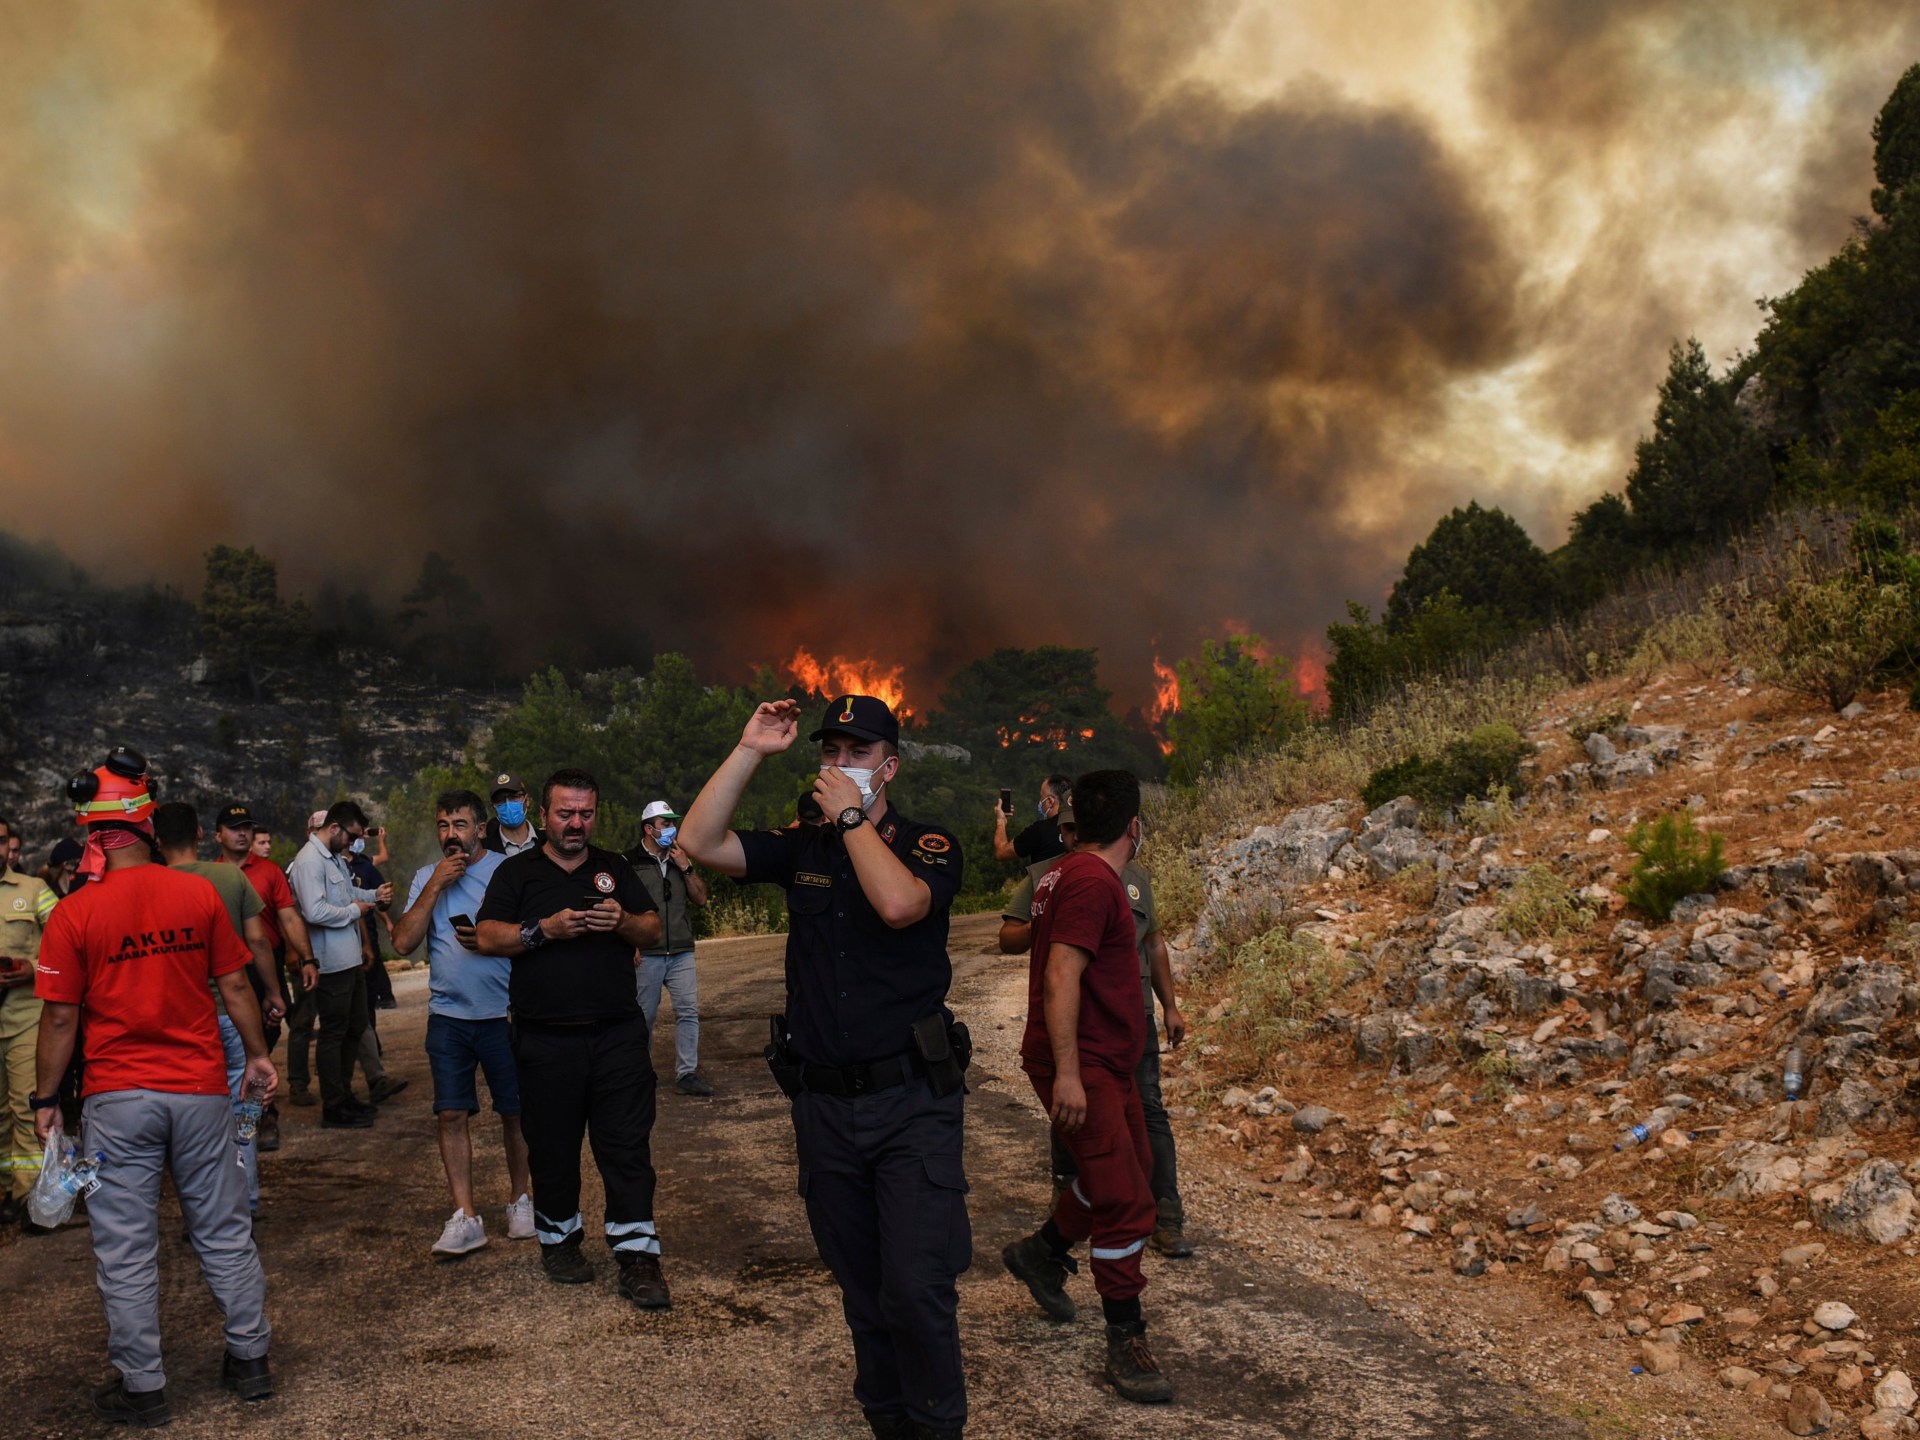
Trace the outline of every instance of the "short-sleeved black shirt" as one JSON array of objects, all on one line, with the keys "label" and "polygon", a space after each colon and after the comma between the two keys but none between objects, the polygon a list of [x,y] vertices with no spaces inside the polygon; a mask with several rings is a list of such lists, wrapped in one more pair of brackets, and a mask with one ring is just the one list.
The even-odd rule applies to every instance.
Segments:
[{"label": "short-sleeved black shirt", "polygon": [[1020,832],[1012,842],[1016,855],[1024,864],[1031,865],[1065,854],[1066,849],[1056,818],[1046,817],[1035,821]]},{"label": "short-sleeved black shirt", "polygon": [[[623,1017],[639,1012],[633,946],[610,931],[548,942],[511,960],[509,1002],[515,1019],[533,1023],[573,1023]],[[517,925],[543,919],[563,909],[585,909],[603,898],[616,898],[629,913],[650,913],[657,907],[624,856],[590,846],[584,863],[569,873],[549,858],[543,845],[504,859],[494,873],[475,921],[508,921]]]},{"label": "short-sleeved black shirt", "polygon": [[963,882],[960,844],[943,828],[919,824],[891,809],[876,826],[883,840],[916,877],[928,884],[933,900],[926,916],[908,927],[892,929],[875,913],[860,885],[837,827],[804,825],[774,832],[738,832],[746,861],[745,882],[774,882],[787,890],[789,919],[786,966],[788,1028],[794,1050],[807,1062],[850,1066],[901,1054],[912,1047],[910,1028],[915,1021],[944,1010],[952,975],[947,949],[949,909]]}]

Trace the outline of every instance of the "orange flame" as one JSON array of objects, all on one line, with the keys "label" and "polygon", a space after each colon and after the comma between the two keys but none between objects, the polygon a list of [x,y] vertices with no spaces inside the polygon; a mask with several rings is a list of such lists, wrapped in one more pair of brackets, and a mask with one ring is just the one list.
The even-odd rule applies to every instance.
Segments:
[{"label": "orange flame", "polygon": [[1176,669],[1167,665],[1157,655],[1153,660],[1156,694],[1149,713],[1149,721],[1156,734],[1163,753],[1170,753],[1173,747],[1164,734],[1164,723],[1180,709],[1180,686]]},{"label": "orange flame", "polygon": [[875,697],[887,704],[900,719],[914,714],[906,702],[902,665],[885,666],[877,660],[851,658],[837,655],[824,662],[819,661],[804,647],[800,647],[788,663],[789,671],[795,681],[812,693],[827,696],[858,694]]},{"label": "orange flame", "polygon": [[[1058,725],[1051,723],[1041,716],[1020,716],[1013,727],[997,726],[996,731],[1001,747],[1006,750],[1017,744],[1040,745],[1063,751],[1069,748],[1074,736]],[[1078,739],[1091,741],[1095,736],[1095,728],[1084,728],[1077,731]]]},{"label": "orange flame", "polygon": [[1329,703],[1326,690],[1327,672],[1327,659],[1317,645],[1309,643],[1302,646],[1301,652],[1295,663],[1293,680],[1298,693],[1308,701],[1312,710],[1323,713],[1327,710]]}]

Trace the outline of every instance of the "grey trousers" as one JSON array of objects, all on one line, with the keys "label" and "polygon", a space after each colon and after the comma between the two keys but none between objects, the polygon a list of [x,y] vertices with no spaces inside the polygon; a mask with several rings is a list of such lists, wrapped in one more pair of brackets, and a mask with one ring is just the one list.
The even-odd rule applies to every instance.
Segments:
[{"label": "grey trousers", "polygon": [[225,1315],[227,1347],[238,1359],[255,1359],[268,1353],[271,1332],[265,1314],[265,1281],[249,1223],[246,1176],[238,1155],[229,1095],[182,1095],[143,1090],[98,1093],[83,1102],[83,1147],[101,1153],[100,1186],[87,1201],[97,1276],[108,1328],[109,1355],[129,1391],[144,1392],[164,1387],[159,1314],[159,1206],[163,1171],[171,1171],[191,1241],[210,1291]]}]

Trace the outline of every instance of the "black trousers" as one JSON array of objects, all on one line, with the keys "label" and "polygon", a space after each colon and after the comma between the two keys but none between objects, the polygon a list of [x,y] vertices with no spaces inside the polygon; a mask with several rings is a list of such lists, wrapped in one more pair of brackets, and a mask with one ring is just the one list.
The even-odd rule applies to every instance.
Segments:
[{"label": "black trousers", "polygon": [[319,974],[317,988],[318,1035],[315,1058],[323,1107],[333,1107],[352,1097],[351,1081],[362,1035],[367,1028],[369,1012],[364,971],[357,964],[349,969]]},{"label": "black trousers", "polygon": [[580,1244],[583,1236],[579,1207],[581,1144],[588,1138],[605,1190],[604,1230],[615,1256],[661,1252],[654,1221],[655,1176],[649,1141],[656,1114],[656,1080],[644,1016],[636,1015],[587,1028],[546,1028],[517,1023],[512,1030],[522,1107],[521,1122],[528,1149],[537,1236],[543,1245]]},{"label": "black trousers", "polygon": [[792,1102],[801,1190],[820,1255],[840,1286],[856,1359],[855,1397],[867,1411],[904,1411],[916,1421],[939,1429],[965,1426],[967,1407],[957,1321],[957,1277],[971,1265],[972,1243],[963,1164],[964,1094],[936,1097],[923,1077],[872,1095],[846,1098],[803,1091]]}]

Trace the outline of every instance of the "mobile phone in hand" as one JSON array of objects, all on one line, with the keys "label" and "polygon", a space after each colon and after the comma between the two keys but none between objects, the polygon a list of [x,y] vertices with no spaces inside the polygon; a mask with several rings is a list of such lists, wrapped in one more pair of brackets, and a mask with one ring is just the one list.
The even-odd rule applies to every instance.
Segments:
[{"label": "mobile phone in hand", "polygon": [[1000,791],[1000,809],[1010,817],[1012,813],[1012,789],[1003,787]]},{"label": "mobile phone in hand", "polygon": [[451,924],[457,928],[472,928],[474,923],[468,915],[458,914],[451,917]]}]

